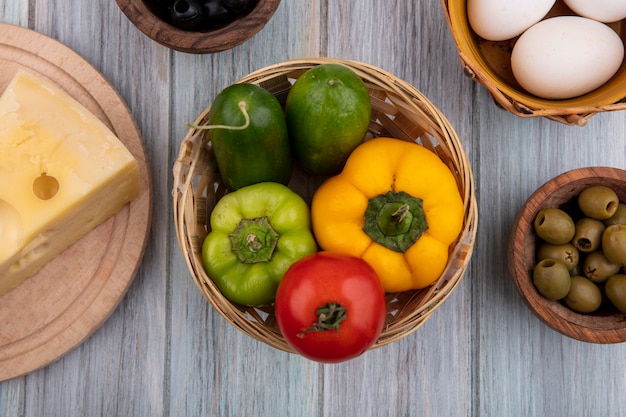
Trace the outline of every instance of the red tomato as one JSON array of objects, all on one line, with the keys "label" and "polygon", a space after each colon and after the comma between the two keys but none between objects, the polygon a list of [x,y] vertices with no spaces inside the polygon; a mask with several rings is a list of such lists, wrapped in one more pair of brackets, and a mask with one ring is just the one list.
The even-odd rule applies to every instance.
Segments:
[{"label": "red tomato", "polygon": [[332,363],[348,360],[359,356],[374,344],[382,330],[386,313],[385,293],[379,278],[373,269],[361,258],[342,254],[327,252],[318,252],[295,262],[287,271],[278,287],[275,304],[275,311],[278,325],[288,344],[296,351],[305,357],[319,362]]}]

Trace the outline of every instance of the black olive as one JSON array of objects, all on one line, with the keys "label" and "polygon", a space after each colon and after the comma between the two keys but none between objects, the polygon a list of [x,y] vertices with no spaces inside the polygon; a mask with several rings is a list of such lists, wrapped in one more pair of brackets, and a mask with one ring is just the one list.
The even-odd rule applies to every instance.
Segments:
[{"label": "black olive", "polygon": [[184,30],[197,30],[202,28],[203,22],[203,16],[202,9],[196,0],[176,0],[171,7],[171,14],[172,24],[177,27]]},{"label": "black olive", "polygon": [[225,25],[233,21],[238,16],[225,7],[221,0],[205,0],[202,5],[202,7],[205,19],[205,26],[208,28],[213,28]]},{"label": "black olive", "polygon": [[221,0],[222,3],[230,10],[234,13],[239,15],[247,13],[251,11],[255,7],[259,0]]},{"label": "black olive", "polygon": [[171,23],[171,12],[170,14],[172,4],[175,0],[150,0],[145,2],[149,9],[154,13],[161,19]]}]

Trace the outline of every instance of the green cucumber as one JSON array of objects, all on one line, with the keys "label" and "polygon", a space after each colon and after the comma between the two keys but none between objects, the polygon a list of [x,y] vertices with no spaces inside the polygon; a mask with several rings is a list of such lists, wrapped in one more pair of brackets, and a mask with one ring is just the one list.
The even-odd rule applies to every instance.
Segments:
[{"label": "green cucumber", "polygon": [[288,130],[294,157],[307,172],[320,175],[334,175],[341,171],[350,153],[363,141],[368,130],[371,114],[371,104],[368,90],[364,82],[356,73],[346,66],[331,63],[319,65],[310,69],[297,79],[288,94],[285,109]]},{"label": "green cucumber", "polygon": [[225,185],[231,191],[260,182],[276,182],[286,185],[291,177],[293,165],[284,113],[276,97],[260,86],[246,83],[239,83],[227,87],[217,95],[209,110],[208,125],[200,128],[210,129],[210,140],[220,174]]}]

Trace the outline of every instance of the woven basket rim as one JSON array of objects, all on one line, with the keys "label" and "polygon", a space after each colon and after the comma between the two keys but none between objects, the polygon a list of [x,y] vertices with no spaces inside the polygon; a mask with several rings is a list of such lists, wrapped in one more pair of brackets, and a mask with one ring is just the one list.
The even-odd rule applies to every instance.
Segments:
[{"label": "woven basket rim", "polygon": [[[478,220],[473,175],[460,140],[447,119],[421,92],[406,82],[377,67],[357,61],[331,58],[302,58],[282,62],[265,67],[253,72],[237,81],[271,85],[276,80],[283,81],[291,77],[296,77],[311,67],[325,63],[335,63],[347,65],[365,80],[372,94],[383,91],[399,102],[388,104],[376,102],[381,106],[406,111],[428,126],[420,140],[426,141],[425,146],[434,147],[446,156],[453,165],[465,206],[465,216],[464,227],[451,251],[448,265],[441,278],[428,289],[397,294],[387,294],[394,308],[398,305],[398,313],[388,311],[389,322],[372,348],[377,348],[400,339],[417,330],[448,297],[458,285],[468,266],[473,250]],[[271,309],[251,309],[234,305],[224,298],[204,270],[198,255],[193,249],[199,245],[190,236],[197,227],[196,208],[189,209],[189,201],[197,204],[205,199],[194,187],[194,182],[207,173],[200,156],[207,152],[203,139],[204,133],[191,127],[183,140],[173,169],[174,181],[172,192],[175,226],[178,242],[193,280],[208,302],[231,324],[246,334],[275,348],[289,352],[294,351],[284,340],[276,328],[265,324],[263,320],[271,316]],[[198,126],[205,121],[211,107],[207,107],[193,123]],[[411,311],[401,310],[413,302],[419,302],[419,308]],[[429,143],[435,137],[428,137],[433,132],[442,143]],[[283,85],[276,87],[282,92]]]},{"label": "woven basket rim", "polygon": [[[515,96],[504,91],[505,81],[498,79],[498,77],[483,70],[477,61],[462,46],[465,40],[454,24],[449,7],[450,0],[441,0],[449,30],[452,35],[456,45],[458,55],[465,73],[468,77],[485,87],[499,107],[522,118],[544,117],[568,125],[584,126],[590,117],[600,112],[617,111],[626,109],[626,89],[620,101],[608,104],[588,105],[573,105],[565,107],[541,107],[536,103],[549,103],[553,101],[539,98],[513,88],[509,88]],[[565,103],[579,100],[575,98],[562,101]]]}]

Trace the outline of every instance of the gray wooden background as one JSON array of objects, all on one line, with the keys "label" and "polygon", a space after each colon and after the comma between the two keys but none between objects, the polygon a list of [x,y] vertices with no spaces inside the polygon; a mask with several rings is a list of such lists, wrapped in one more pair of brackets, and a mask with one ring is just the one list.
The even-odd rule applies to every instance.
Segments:
[{"label": "gray wooden background", "polygon": [[[284,0],[267,26],[251,40],[231,50],[213,55],[193,55],[172,51],[148,39],[129,22],[113,0],[0,0],[0,20],[33,29],[65,43],[99,69],[127,102],[143,136],[151,164],[154,195],[152,235],[142,265],[128,293],[110,319],[83,344],[50,366],[0,384],[0,416],[121,416],[125,417],[274,416],[441,416],[445,417],[566,416],[626,416],[626,345],[595,345],[569,339],[543,325],[520,301],[507,273],[505,247],[513,216],[532,191],[553,176],[573,168],[595,165],[625,167],[626,112],[603,114],[591,118],[586,128],[570,127],[543,119],[521,119],[498,109],[484,89],[464,76],[439,0],[340,1],[322,0]],[[472,263],[457,290],[421,329],[400,341],[340,365],[322,365],[271,348],[240,333],[214,312],[195,287],[176,243],[171,202],[172,166],[187,127],[221,89],[252,71],[283,60],[309,56],[324,56],[353,59],[379,66],[418,87],[448,117],[461,139],[473,167],[478,193],[479,229]]]}]

